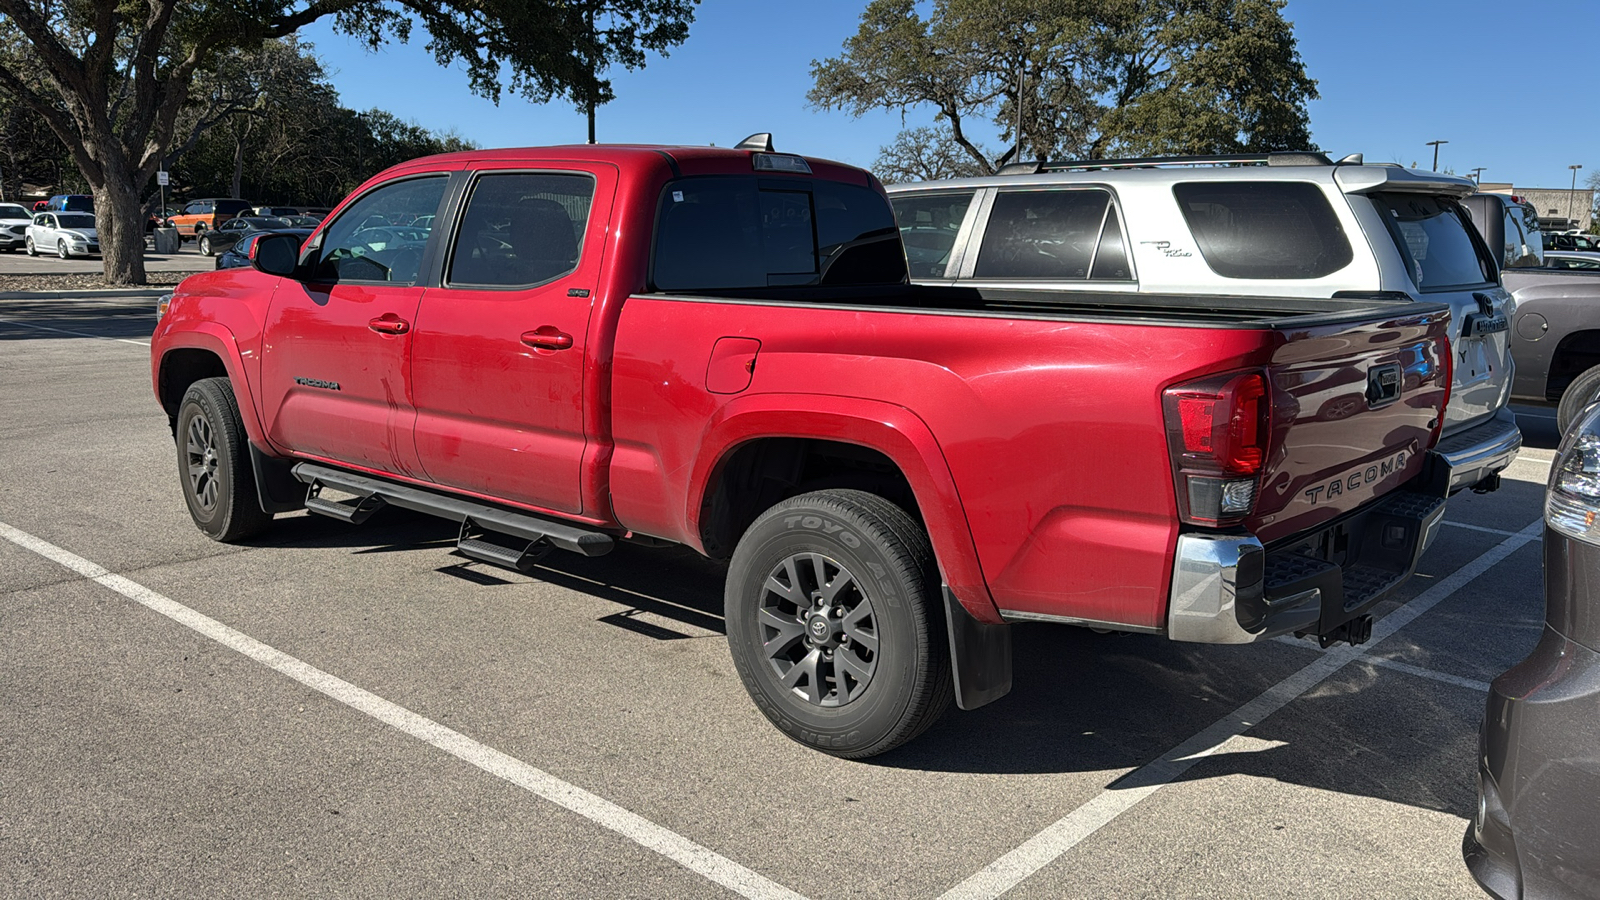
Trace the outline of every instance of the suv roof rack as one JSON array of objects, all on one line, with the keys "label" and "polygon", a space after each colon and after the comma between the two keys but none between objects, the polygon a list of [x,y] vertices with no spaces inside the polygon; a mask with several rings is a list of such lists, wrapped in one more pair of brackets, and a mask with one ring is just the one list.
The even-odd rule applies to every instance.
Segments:
[{"label": "suv roof rack", "polygon": [[1022,162],[1007,164],[996,173],[1002,175],[1034,174],[1045,172],[1076,170],[1116,169],[1175,166],[1265,165],[1270,166],[1333,166],[1333,162],[1324,153],[1309,151],[1275,151],[1266,153],[1204,155],[1070,161]]}]

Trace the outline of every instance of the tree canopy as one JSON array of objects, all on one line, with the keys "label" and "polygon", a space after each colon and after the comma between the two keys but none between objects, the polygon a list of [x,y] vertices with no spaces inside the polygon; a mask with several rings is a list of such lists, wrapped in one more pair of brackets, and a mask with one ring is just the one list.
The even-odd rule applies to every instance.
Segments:
[{"label": "tree canopy", "polygon": [[141,194],[168,152],[182,142],[179,128],[199,81],[217,72],[233,52],[258,50],[265,41],[287,37],[313,22],[329,18],[336,29],[376,49],[391,40],[407,40],[417,27],[427,34],[427,46],[441,65],[464,65],[472,92],[497,102],[506,91],[538,103],[560,97],[580,105],[610,100],[613,90],[603,74],[611,65],[638,68],[651,50],[661,52],[685,40],[696,0],[0,0],[0,91],[39,118],[63,144],[96,197],[97,220],[108,281],[143,282]]},{"label": "tree canopy", "polygon": [[[1245,152],[1310,147],[1306,102],[1317,97],[1315,81],[1307,76],[1290,25],[1282,16],[1285,0],[935,0],[925,17],[917,0],[871,0],[839,56],[812,63],[811,104],[859,116],[878,108],[902,113],[931,108],[937,120],[929,155],[943,159],[939,144],[958,147],[977,170],[988,173],[1013,160]],[[992,123],[1007,146],[999,152],[985,149],[972,134],[974,121]],[[879,159],[903,159],[920,136],[905,132]],[[892,174],[914,175],[914,168]]]}]

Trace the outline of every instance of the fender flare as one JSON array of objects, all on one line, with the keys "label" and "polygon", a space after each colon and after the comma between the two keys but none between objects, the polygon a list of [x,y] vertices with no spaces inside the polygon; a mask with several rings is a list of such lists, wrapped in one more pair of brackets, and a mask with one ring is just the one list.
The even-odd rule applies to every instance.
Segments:
[{"label": "fender flare", "polygon": [[928,530],[944,583],[974,619],[987,625],[1003,622],[984,579],[963,504],[942,451],[927,424],[910,409],[881,401],[825,395],[789,394],[742,395],[723,405],[706,424],[691,474],[684,512],[688,535],[700,535],[702,500],[726,461],[743,444],[762,438],[823,439],[858,445],[883,453],[900,468],[909,482]]},{"label": "fender flare", "polygon": [[239,405],[241,416],[248,438],[256,447],[276,453],[275,449],[267,438],[251,383],[245,372],[243,360],[232,333],[217,323],[203,322],[188,326],[182,331],[169,333],[161,343],[159,358],[155,361],[154,386],[158,397],[162,396],[162,376],[168,355],[177,350],[196,349],[211,352],[222,361]]}]

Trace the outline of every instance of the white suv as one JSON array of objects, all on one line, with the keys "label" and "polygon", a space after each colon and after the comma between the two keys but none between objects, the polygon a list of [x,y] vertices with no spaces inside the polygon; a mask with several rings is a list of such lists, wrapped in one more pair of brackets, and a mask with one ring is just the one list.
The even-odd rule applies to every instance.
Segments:
[{"label": "white suv", "polygon": [[971,287],[1009,302],[1094,305],[1095,294],[1125,303],[1135,294],[1158,306],[1163,294],[1217,294],[1219,307],[1247,303],[1249,297],[1405,296],[1448,304],[1453,308],[1453,383],[1441,439],[1435,450],[1454,466],[1448,489],[1493,489],[1522,444],[1514,417],[1507,408],[1512,369],[1507,326],[1515,303],[1459,201],[1476,189],[1471,180],[1385,165],[1363,165],[1358,156],[1334,163],[1316,152],[1012,165],[994,176],[889,186],[913,282]]}]

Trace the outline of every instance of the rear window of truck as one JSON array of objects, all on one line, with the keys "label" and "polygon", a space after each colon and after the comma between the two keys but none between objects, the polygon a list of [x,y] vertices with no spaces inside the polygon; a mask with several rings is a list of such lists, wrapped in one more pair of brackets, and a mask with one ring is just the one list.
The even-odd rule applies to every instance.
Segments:
[{"label": "rear window of truck", "polygon": [[1173,191],[1203,259],[1215,274],[1228,278],[1285,280],[1321,278],[1345,267],[1354,259],[1351,245],[1319,186],[1304,182],[1193,182],[1174,185]]},{"label": "rear window of truck", "polygon": [[893,213],[885,197],[868,188],[822,180],[761,178],[752,176],[708,176],[677,179],[665,187],[658,206],[651,283],[657,291],[685,291],[807,285],[894,284],[906,279],[906,262]]},{"label": "rear window of truck", "polygon": [[1471,226],[1462,208],[1451,199],[1430,195],[1393,192],[1372,194],[1370,198],[1382,216],[1418,288],[1424,291],[1485,284],[1496,280],[1492,264],[1479,249],[1471,235]]}]

